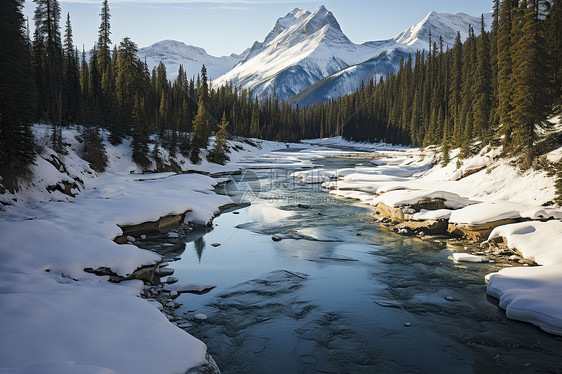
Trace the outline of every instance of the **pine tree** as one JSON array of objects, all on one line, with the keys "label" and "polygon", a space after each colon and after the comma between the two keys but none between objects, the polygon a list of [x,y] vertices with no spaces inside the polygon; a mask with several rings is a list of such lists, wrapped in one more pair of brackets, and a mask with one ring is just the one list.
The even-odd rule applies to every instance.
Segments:
[{"label": "pine tree", "polygon": [[260,125],[260,105],[258,100],[256,97],[255,103],[254,101],[250,125],[250,136],[253,137],[258,138],[261,136]]},{"label": "pine tree", "polygon": [[484,27],[484,17],[482,14],[481,21],[481,34],[477,43],[477,61],[475,82],[474,89],[474,125],[472,137],[486,139],[490,120],[492,87],[491,83],[490,52],[488,36]]},{"label": "pine tree", "polygon": [[99,27],[98,34],[98,41],[97,43],[98,49],[97,53],[98,65],[102,73],[107,71],[111,65],[111,58],[110,49],[111,41],[110,37],[111,33],[110,26],[110,20],[111,16],[109,10],[108,0],[104,0],[103,3],[101,13],[99,14],[101,18],[101,23]]},{"label": "pine tree", "polygon": [[24,19],[22,14],[23,2],[19,0],[3,0],[0,4],[0,52],[0,194],[4,188],[14,192],[18,187],[19,181],[30,174],[30,167],[34,160],[33,137],[30,126],[36,100],[35,89],[30,62],[29,48],[24,29]]},{"label": "pine tree", "polygon": [[541,124],[546,118],[548,100],[547,96],[548,91],[544,82],[548,72],[545,65],[546,53],[543,47],[545,43],[541,38],[538,0],[527,1],[523,0],[520,7],[520,23],[517,40],[513,47],[513,74],[512,79],[513,91],[512,110],[510,114],[511,122],[514,126],[515,138],[515,145],[519,152],[524,151],[526,158],[526,164],[530,166],[534,153],[535,126]]},{"label": "pine tree", "polygon": [[512,101],[512,89],[510,80],[512,72],[512,14],[514,6],[514,0],[502,0],[500,6],[497,37],[498,59],[497,87],[498,97],[498,110],[497,115],[499,123],[502,127],[501,131],[504,136],[504,146],[509,146],[511,142],[511,137],[512,129],[510,121],[510,113],[512,109],[511,105]]},{"label": "pine tree", "polygon": [[200,85],[198,89],[199,96],[198,101],[198,108],[197,113],[193,121],[193,135],[191,155],[190,159],[194,163],[198,163],[200,160],[200,149],[207,149],[209,134],[210,136],[210,125],[208,109],[209,107],[209,96],[206,67],[203,65],[201,72]]},{"label": "pine tree", "polygon": [[222,119],[219,126],[219,130],[215,135],[215,143],[213,149],[208,157],[209,161],[219,164],[224,165],[229,159],[228,154],[227,156],[228,150],[227,144],[228,134],[227,128],[229,124],[227,120],[225,111],[223,113]]},{"label": "pine tree", "polygon": [[62,47],[60,31],[60,6],[57,0],[33,0],[37,5],[34,17],[35,22],[38,33],[37,38],[44,41],[44,55],[42,63],[42,81],[40,86],[42,90],[41,95],[43,99],[41,112],[44,120],[57,126],[61,123],[62,101],[62,84],[63,66]]},{"label": "pine tree", "polygon": [[549,51],[550,57],[548,61],[549,63],[549,73],[551,81],[552,93],[551,95],[555,105],[562,106],[562,0],[552,0],[546,16],[545,26],[546,34],[546,50]]},{"label": "pine tree", "polygon": [[148,156],[149,151],[148,142],[148,132],[146,120],[146,110],[144,100],[137,95],[135,97],[131,115],[131,119],[133,127],[132,142],[131,144],[132,148],[132,155],[133,161],[143,169],[149,168],[150,163]]},{"label": "pine tree", "polygon": [[198,110],[196,115],[193,121],[193,130],[192,149],[190,158],[193,164],[199,163],[200,159],[201,159],[200,154],[201,149],[206,149],[208,142],[208,130],[209,126],[207,114],[203,104],[203,99],[204,98],[200,97],[198,106]]},{"label": "pine tree", "polygon": [[64,73],[63,88],[63,108],[62,119],[64,123],[78,123],[80,116],[80,93],[81,93],[78,61],[76,57],[77,53],[74,46],[73,41],[72,28],[70,20],[70,15],[68,12],[65,26],[64,45],[64,64],[63,69]]}]

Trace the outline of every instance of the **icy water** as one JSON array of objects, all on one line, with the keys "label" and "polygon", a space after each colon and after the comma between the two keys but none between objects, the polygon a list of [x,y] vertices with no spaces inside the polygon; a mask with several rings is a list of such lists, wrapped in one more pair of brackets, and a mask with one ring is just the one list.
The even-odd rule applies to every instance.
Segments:
[{"label": "icy water", "polygon": [[[228,184],[229,193],[238,194],[251,190],[256,198],[250,207],[224,213],[214,221],[214,229],[194,233],[187,241],[182,260],[173,264],[181,283],[194,282],[217,285],[215,289],[204,295],[183,294],[176,300],[184,304],[176,312],[181,318],[204,312],[209,319],[195,322],[187,331],[206,343],[210,352],[224,373],[493,373],[562,372],[562,339],[545,333],[531,325],[507,319],[495,300],[486,296],[484,275],[499,268],[494,264],[456,264],[449,258],[451,251],[446,245],[401,237],[374,222],[372,209],[347,200],[334,198],[317,185],[303,185],[289,177],[291,170],[278,169],[254,169],[237,177],[246,184]],[[331,168],[351,167],[358,164],[369,165],[370,158],[339,157],[313,161],[316,165]],[[283,240],[272,241],[274,234]]]}]

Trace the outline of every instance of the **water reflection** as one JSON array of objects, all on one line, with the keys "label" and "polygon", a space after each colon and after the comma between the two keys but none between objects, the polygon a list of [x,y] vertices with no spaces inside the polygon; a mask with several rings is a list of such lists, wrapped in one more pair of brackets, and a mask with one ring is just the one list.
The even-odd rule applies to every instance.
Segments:
[{"label": "water reflection", "polygon": [[[192,281],[217,285],[216,289],[204,296],[183,294],[177,299],[185,305],[176,312],[187,319],[197,313],[205,313],[209,320],[196,322],[188,331],[205,342],[223,373],[372,373],[376,372],[453,373],[561,372],[562,339],[544,333],[531,325],[507,319],[495,301],[487,298],[483,275],[496,270],[497,264],[456,264],[449,259],[451,252],[447,245],[398,236],[372,222],[372,208],[339,199],[327,204],[320,201],[326,192],[290,182],[287,173],[278,173],[279,183],[268,183],[251,206],[240,210],[239,214],[225,213],[214,221],[218,225],[214,230],[193,235],[186,244],[187,249],[181,261],[174,265],[181,282]],[[313,161],[326,167],[343,168],[362,162],[368,166],[370,159],[327,159]],[[269,199],[279,193],[295,194],[308,203]],[[269,170],[255,171],[259,178],[270,178]],[[217,247],[206,246],[205,242],[222,244]],[[273,235],[278,235],[282,241],[272,241]]]}]

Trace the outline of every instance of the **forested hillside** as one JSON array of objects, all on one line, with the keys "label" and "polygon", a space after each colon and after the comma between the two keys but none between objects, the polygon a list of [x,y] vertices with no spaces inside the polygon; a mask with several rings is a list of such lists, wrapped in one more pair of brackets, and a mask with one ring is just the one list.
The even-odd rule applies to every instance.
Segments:
[{"label": "forested hillside", "polygon": [[110,142],[117,145],[127,136],[132,136],[133,156],[138,165],[148,164],[150,134],[159,134],[155,155],[159,146],[169,150],[172,156],[178,152],[190,156],[195,163],[201,159],[200,150],[208,148],[211,134],[217,135],[210,157],[214,162],[224,162],[227,151],[224,145],[227,134],[285,141],[341,135],[349,139],[363,141],[382,141],[418,146],[441,145],[446,162],[450,148],[461,147],[465,154],[476,140],[486,144],[500,136],[506,155],[522,155],[523,166],[530,166],[538,152],[536,126],[548,126],[547,119],[560,112],[562,79],[562,6],[560,0],[495,0],[492,30],[486,33],[483,25],[473,25],[482,30],[478,38],[471,26],[467,40],[462,44],[460,34],[453,46],[445,45],[439,35],[434,34],[426,52],[420,51],[402,62],[398,73],[377,81],[365,82],[358,92],[328,103],[305,107],[282,102],[275,96],[258,101],[251,92],[232,86],[210,87],[205,66],[197,77],[188,77],[181,66],[176,80],[168,80],[164,63],[150,71],[146,63],[138,58],[138,46],[128,38],[112,45],[109,3],[103,0],[97,42],[89,52],[78,50],[73,41],[71,15],[67,13],[63,29],[58,0],[36,0],[35,30],[32,36],[22,14],[23,0],[4,0],[1,4],[0,42],[3,52],[0,56],[0,119],[2,123],[0,142],[0,163],[1,187],[9,189],[17,188],[18,178],[25,177],[34,154],[34,143],[30,128],[33,122],[51,123],[51,148],[60,153],[66,152],[61,133],[61,126],[82,125],[83,157],[97,170],[103,171],[107,161],[100,129],[106,130]]}]

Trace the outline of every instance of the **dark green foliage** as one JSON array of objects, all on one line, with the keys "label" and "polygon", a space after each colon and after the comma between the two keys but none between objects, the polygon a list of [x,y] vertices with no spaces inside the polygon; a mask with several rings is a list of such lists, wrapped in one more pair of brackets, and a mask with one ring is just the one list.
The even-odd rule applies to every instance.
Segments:
[{"label": "dark green foliage", "polygon": [[[86,125],[84,132],[84,156],[101,171],[106,161],[99,129],[105,130],[111,143],[118,144],[128,137],[132,139],[133,159],[143,168],[150,167],[148,143],[150,134],[160,134],[159,145],[174,157],[178,152],[197,163],[207,150],[209,136],[214,132],[217,139],[207,158],[222,163],[228,159],[226,145],[227,130],[232,135],[294,142],[306,138],[341,136],[358,141],[382,141],[417,146],[442,145],[443,164],[448,164],[450,148],[461,147],[463,155],[468,155],[474,141],[489,142],[499,129],[507,154],[525,155],[528,163],[534,156],[535,130],[552,112],[553,107],[561,104],[561,58],[562,42],[560,0],[495,0],[492,30],[485,33],[483,24],[470,26],[468,39],[463,43],[459,34],[453,47],[443,46],[443,39],[433,34],[427,52],[419,51],[413,56],[396,54],[401,69],[395,74],[365,81],[355,93],[324,103],[303,107],[296,103],[279,102],[276,95],[258,101],[252,92],[230,85],[210,87],[205,66],[196,78],[189,78],[182,65],[174,82],[168,80],[166,68],[162,63],[150,72],[146,63],[138,59],[136,45],[128,38],[111,48],[109,2],[103,1],[97,42],[88,62],[83,51],[81,64],[72,40],[72,29],[68,15],[62,44],[59,27],[60,10],[57,0],[34,0],[37,5],[35,16],[36,28],[31,45],[26,41],[21,14],[18,29],[33,66],[19,64],[17,69],[27,69],[27,77],[32,76],[38,90],[36,111],[31,104],[25,107],[26,120],[43,120],[53,125],[52,144],[57,151],[64,152],[60,125],[75,123]],[[16,131],[7,137],[12,138],[26,131]],[[474,26],[479,27],[480,35],[476,38]],[[1,4],[21,4],[13,0]]]},{"label": "dark green foliage", "polygon": [[108,163],[108,159],[104,142],[98,127],[92,125],[90,126],[84,126],[82,134],[83,142],[82,153],[81,157],[85,160],[89,162],[90,166],[95,172],[104,172]]},{"label": "dark green foliage", "polygon": [[30,166],[34,160],[33,137],[30,128],[36,102],[36,98],[31,69],[29,44],[25,32],[22,11],[23,3],[19,0],[3,0],[0,4],[0,158],[0,185],[9,190],[13,191],[17,189],[19,179],[29,174]]},{"label": "dark green foliage", "polygon": [[223,165],[229,160],[228,154],[229,150],[227,145],[228,133],[227,128],[229,124],[226,118],[226,113],[224,113],[218,130],[215,135],[215,143],[212,149],[207,157],[208,160],[215,163]]}]

